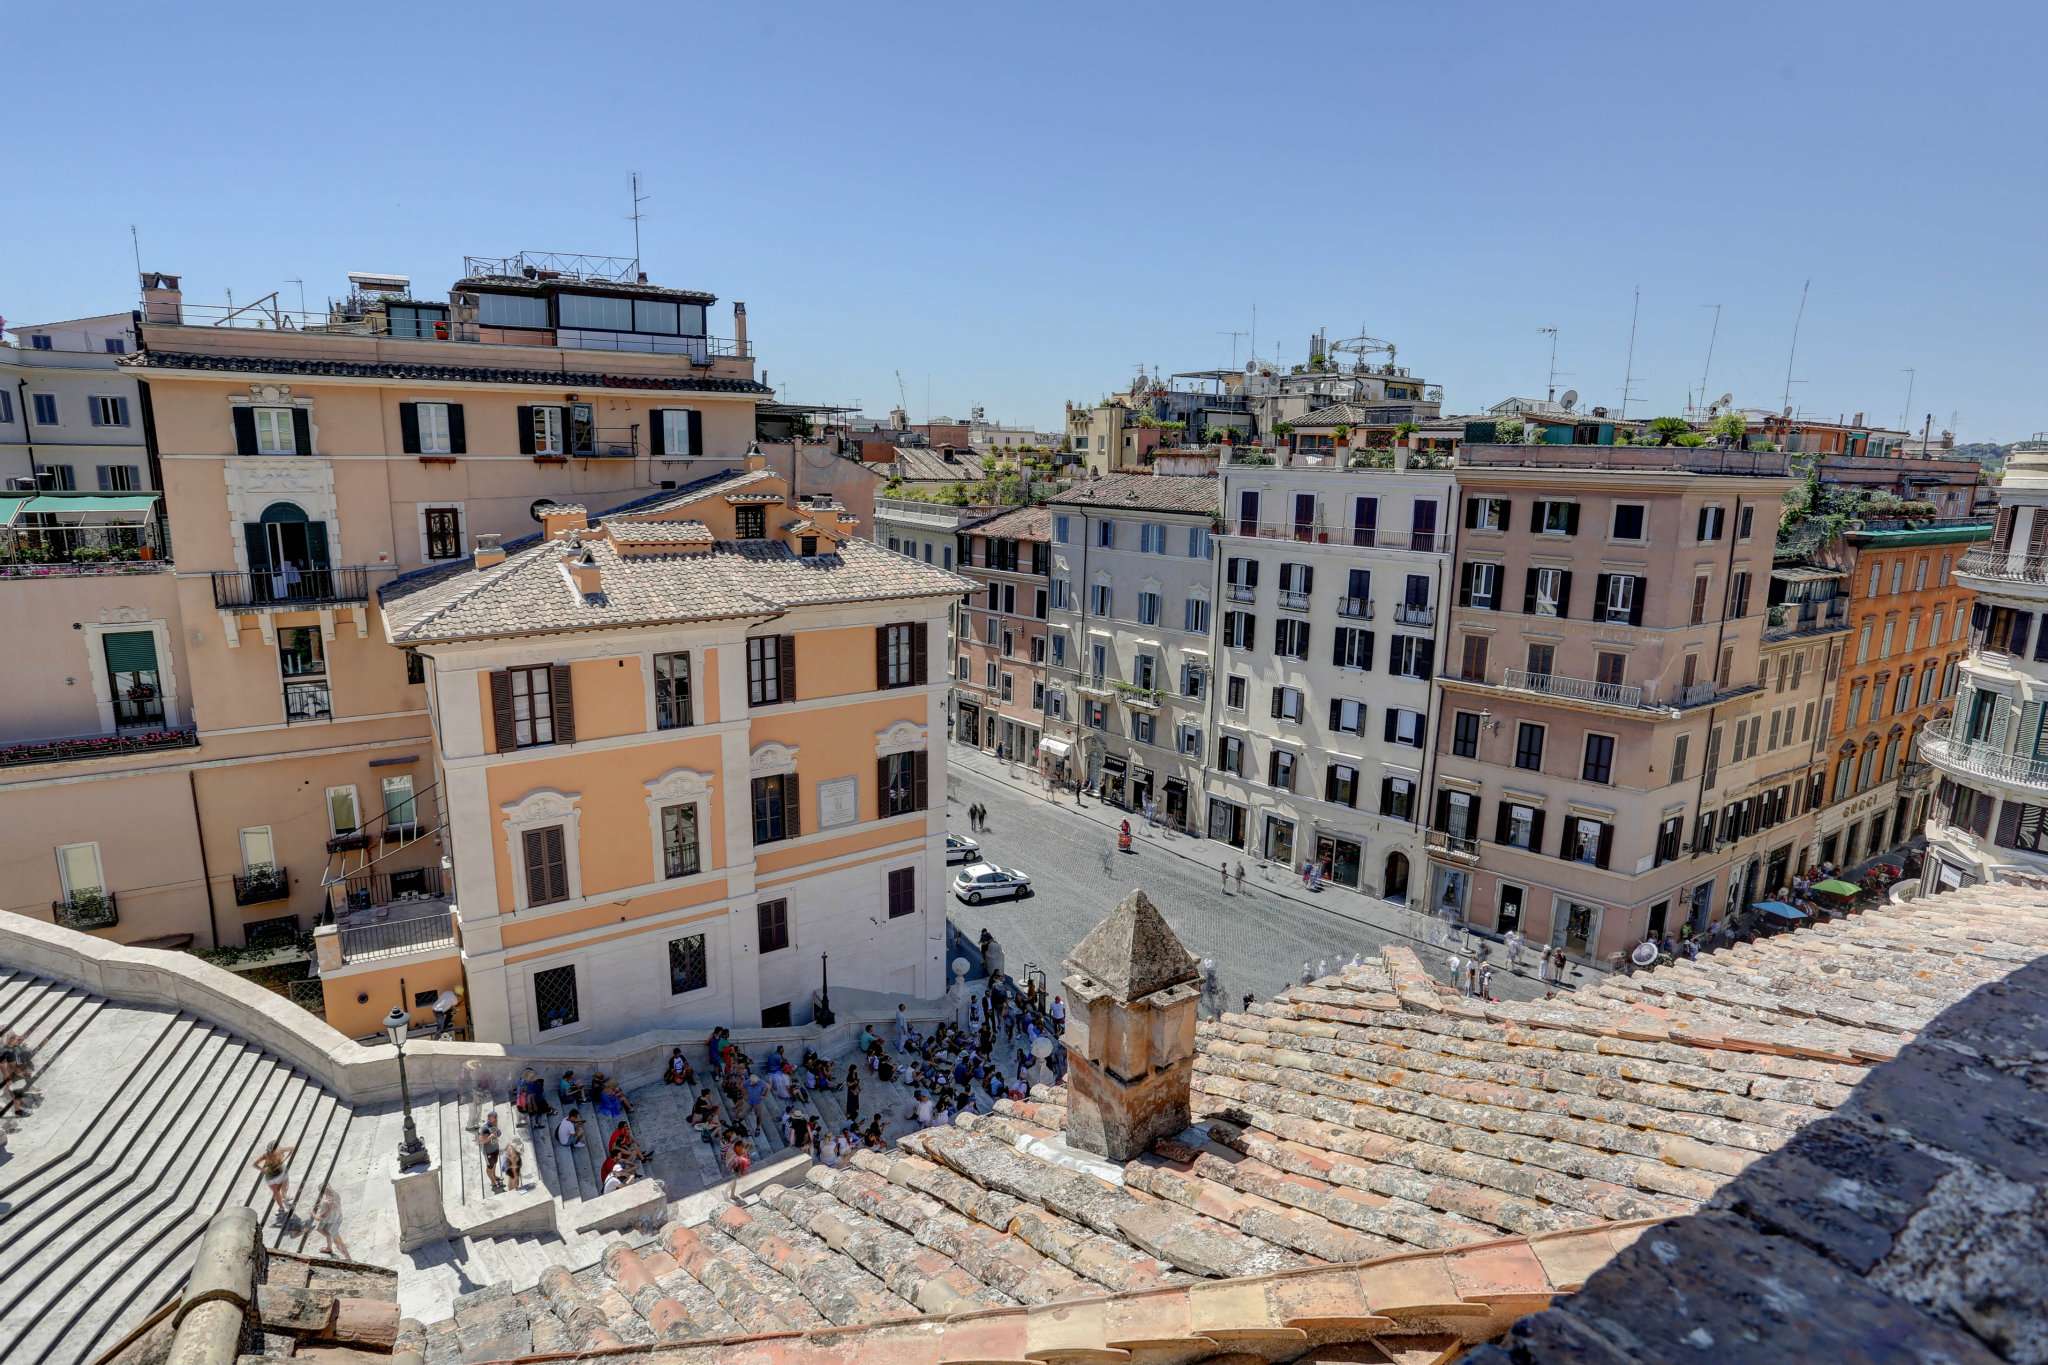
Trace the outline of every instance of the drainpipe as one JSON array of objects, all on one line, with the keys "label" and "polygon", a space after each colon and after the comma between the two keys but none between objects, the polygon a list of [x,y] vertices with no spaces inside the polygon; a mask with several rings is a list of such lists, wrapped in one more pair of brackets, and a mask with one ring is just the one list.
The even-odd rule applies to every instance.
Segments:
[{"label": "drainpipe", "polygon": [[25,444],[31,466],[31,476],[40,485],[39,471],[33,444],[33,433],[32,410],[26,388],[25,377],[18,377],[16,382],[17,388],[17,405],[20,412],[24,430]]},{"label": "drainpipe", "polygon": [[202,884],[206,893],[211,942],[214,949],[222,946],[220,942],[213,886],[207,860],[198,798],[196,788],[196,774],[188,768],[188,786],[194,824],[195,836],[202,872]]},{"label": "drainpipe", "polygon": [[[1724,566],[1724,585],[1722,614],[1717,624],[1714,650],[1711,661],[1718,690],[1719,660],[1724,647],[1729,607],[1731,603],[1736,541],[1735,527],[1739,525],[1743,502],[1739,497],[1734,504],[1734,521],[1728,528],[1728,550]],[[1711,743],[1711,736],[1720,705],[1717,701],[1709,710],[1702,755],[1704,759],[1706,745]],[[1700,806],[1695,815],[1704,815],[1707,770],[1703,763],[1696,798]],[[1711,904],[1708,911],[1711,918]]]}]

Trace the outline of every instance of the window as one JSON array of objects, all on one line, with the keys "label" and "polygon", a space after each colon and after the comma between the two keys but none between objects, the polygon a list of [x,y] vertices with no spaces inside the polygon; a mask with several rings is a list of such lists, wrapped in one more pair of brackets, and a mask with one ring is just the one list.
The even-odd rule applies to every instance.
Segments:
[{"label": "window", "polygon": [[1699,508],[1696,530],[1696,541],[1700,543],[1718,542],[1724,535],[1725,509],[1718,505],[1710,505]]},{"label": "window", "polygon": [[1058,514],[1053,519],[1053,538],[1055,543],[1062,544],[1071,544],[1071,518],[1065,514]]},{"label": "window", "polygon": [[1176,749],[1180,754],[1191,757],[1199,755],[1202,735],[1199,727],[1188,723],[1183,723],[1177,728],[1176,739]]},{"label": "window", "polygon": [[1618,652],[1600,651],[1596,655],[1595,680],[1602,684],[1620,687],[1624,681],[1626,656]]},{"label": "window", "polygon": [[1231,648],[1250,649],[1255,647],[1253,637],[1255,618],[1250,612],[1226,611],[1224,619],[1224,645]]},{"label": "window", "polygon": [[462,558],[463,550],[459,510],[455,508],[430,508],[423,513],[426,544],[425,548],[427,560],[446,560]]},{"label": "window", "polygon": [[576,974],[573,964],[536,971],[532,977],[539,1030],[543,1032],[576,1024],[580,1018]]},{"label": "window", "polygon": [[1466,511],[1466,524],[1469,529],[1492,531],[1505,531],[1509,527],[1511,503],[1505,497],[1480,497],[1475,496],[1467,498]]},{"label": "window", "polygon": [[1603,868],[1607,866],[1611,840],[1610,826],[1600,821],[1584,817],[1573,817],[1569,823],[1561,856],[1571,861]]},{"label": "window", "polygon": [[1526,594],[1525,611],[1530,614],[1548,617],[1564,617],[1568,615],[1570,579],[1569,571],[1553,568],[1532,568],[1529,572]]},{"label": "window", "polygon": [[1135,741],[1149,745],[1155,742],[1156,718],[1150,712],[1134,711],[1130,715],[1130,728],[1131,738]]},{"label": "window", "polygon": [[1361,701],[1345,698],[1333,698],[1330,707],[1329,727],[1336,732],[1363,735],[1367,707]]},{"label": "window", "polygon": [[1745,505],[1740,508],[1738,515],[1738,540],[1748,540],[1752,537],[1754,516],[1755,509],[1753,505]]},{"label": "window", "polygon": [[298,452],[294,423],[294,409],[269,407],[252,408],[255,429],[256,449],[258,454],[294,454]]},{"label": "window", "polygon": [[1209,628],[1209,615],[1210,605],[1206,598],[1191,595],[1185,600],[1184,615],[1184,630],[1189,633],[1207,635]]},{"label": "window", "polygon": [[1271,697],[1271,717],[1299,724],[1303,715],[1303,696],[1300,689],[1292,687],[1274,687]]},{"label": "window", "polygon": [[1915,592],[1923,590],[1926,586],[1930,561],[1925,555],[1917,559],[1916,566],[1914,588]]},{"label": "window", "polygon": [[1329,802],[1355,808],[1357,804],[1359,774],[1357,768],[1348,764],[1334,763],[1327,766],[1324,799]]},{"label": "window", "polygon": [[89,401],[89,413],[91,424],[97,426],[129,426],[128,400],[124,397],[112,396],[93,396]]},{"label": "window", "polygon": [[1481,723],[1477,713],[1459,711],[1454,714],[1454,719],[1451,749],[1454,756],[1464,758],[1476,758]]},{"label": "window", "polygon": [[12,404],[12,396],[4,391],[0,391],[0,423],[12,423],[14,419]]},{"label": "window", "polygon": [[1418,748],[1422,746],[1422,713],[1402,708],[1387,708],[1384,713],[1385,721],[1383,739],[1389,743],[1395,743]]},{"label": "window", "polygon": [[1106,618],[1111,615],[1113,603],[1112,589],[1108,583],[1095,583],[1090,587],[1090,614],[1097,617]]},{"label": "window", "polygon": [[1112,519],[1105,519],[1097,523],[1097,546],[1103,548],[1114,548],[1116,522]]},{"label": "window", "polygon": [[1142,591],[1138,594],[1138,623],[1142,625],[1157,625],[1160,619],[1161,603],[1161,596],[1158,592]]},{"label": "window", "polygon": [[698,453],[692,442],[692,417],[696,415],[690,409],[660,409],[657,415],[661,425],[660,438],[661,442],[660,453],[670,456],[691,456]]},{"label": "window", "polygon": [[413,779],[409,774],[382,778],[381,787],[384,816],[387,830],[408,831],[417,824],[418,817],[414,796]]},{"label": "window", "polygon": [[762,953],[784,950],[791,946],[787,899],[778,899],[757,903],[757,950]]},{"label": "window", "polygon": [[1071,610],[1071,582],[1064,578],[1051,579],[1051,606],[1062,611]]},{"label": "window", "polygon": [[705,936],[700,934],[669,940],[668,953],[672,995],[679,995],[703,989],[708,985],[708,966]]},{"label": "window", "polygon": [[1427,680],[1431,677],[1433,641],[1429,638],[1395,634],[1390,639],[1390,670],[1395,676]]},{"label": "window", "polygon": [[1545,733],[1543,725],[1522,721],[1518,726],[1515,759],[1515,767],[1533,771],[1540,771],[1542,767]]},{"label": "window", "polygon": [[1710,581],[1710,575],[1700,574],[1695,579],[1690,614],[1690,623],[1694,625],[1703,624],[1706,618]]},{"label": "window", "polygon": [[1903,577],[1905,566],[1905,561],[1903,557],[1894,559],[1891,566],[1890,587],[1889,592],[1895,595],[1901,592],[1903,584]]},{"label": "window", "polygon": [[31,336],[31,345],[33,350],[52,350],[54,346],[54,340],[50,335],[38,333]]},{"label": "window", "polygon": [[928,798],[928,760],[925,751],[915,750],[883,756],[878,761],[878,808],[880,817],[886,818],[926,809]]},{"label": "window", "polygon": [[749,704],[755,706],[770,705],[793,699],[794,662],[793,651],[789,647],[790,637],[773,635],[748,637],[747,654]]},{"label": "window", "polygon": [[1606,592],[1600,605],[1602,621],[1612,623],[1634,624],[1639,622],[1638,612],[1645,580],[1633,575],[1614,574],[1604,576]]},{"label": "window", "polygon": [[1333,661],[1338,667],[1359,670],[1370,670],[1373,663],[1373,633],[1359,628],[1339,626],[1334,631]]},{"label": "window", "polygon": [[[1675,738],[1669,776],[1669,780],[1674,783],[1685,779],[1690,736],[1681,734]],[[1809,717],[1811,705],[1809,702]]]},{"label": "window", "polygon": [[889,918],[897,918],[914,914],[917,907],[916,888],[917,876],[915,867],[891,869],[887,874],[886,897]]},{"label": "window", "polygon": [[1606,735],[1589,733],[1586,739],[1582,770],[1582,780],[1606,785],[1611,784],[1614,747],[1614,737]]},{"label": "window", "polygon": [[1642,504],[1620,503],[1614,505],[1612,513],[1611,539],[1623,541],[1640,541],[1644,539],[1646,506]]},{"label": "window", "polygon": [[565,901],[569,898],[565,828],[559,824],[521,831],[521,842],[529,907]]},{"label": "window", "polygon": [[1143,523],[1140,527],[1140,553],[1165,554],[1165,526],[1154,523]]},{"label": "window", "polygon": [[1877,562],[1873,562],[1870,567],[1866,587],[1866,597],[1874,597],[1879,595],[1881,564]]},{"label": "window", "polygon": [[687,652],[657,654],[653,658],[656,728],[662,730],[686,727],[693,724],[690,657]]},{"label": "window", "polygon": [[760,505],[744,505],[735,508],[735,539],[766,539],[766,508]]},{"label": "window", "polygon": [[98,488],[103,491],[135,491],[142,487],[139,465],[98,465],[96,469]]},{"label": "window", "polygon": [[1310,565],[1293,562],[1282,562],[1279,567],[1279,600],[1282,607],[1305,608],[1312,590],[1313,572]]},{"label": "window", "polygon": [[509,669],[515,746],[520,748],[551,744],[555,741],[552,671],[548,666]]},{"label": "window", "polygon": [[698,806],[695,802],[664,807],[661,812],[664,875],[668,878],[677,878],[696,874],[702,870],[698,822]]},{"label": "window", "polygon": [[1198,699],[1204,694],[1205,674],[1202,666],[1190,661],[1184,661],[1181,668],[1180,679],[1180,692],[1182,696],[1191,699]]},{"label": "window", "polygon": [[105,888],[100,861],[99,847],[96,841],[59,846],[56,851],[62,888],[67,899],[86,894],[103,892]]},{"label": "window", "polygon": [[1544,678],[1551,676],[1554,666],[1555,646],[1542,643],[1530,643],[1526,650],[1526,671],[1535,677]]},{"label": "window", "polygon": [[479,295],[479,324],[489,327],[534,328],[543,329],[551,326],[546,298],[532,296],[483,293]]},{"label": "window", "polygon": [[794,837],[798,831],[798,790],[796,774],[775,774],[754,778],[752,782],[753,841],[757,846]]},{"label": "window", "polygon": [[1579,508],[1576,502],[1550,500],[1539,500],[1534,504],[1533,529],[1539,534],[1546,535],[1575,536],[1578,524]]},{"label": "window", "polygon": [[1226,735],[1219,738],[1217,766],[1221,771],[1239,776],[1243,776],[1245,745],[1244,741],[1239,737]]},{"label": "window", "polygon": [[1000,685],[1000,700],[1007,702],[1014,699],[1014,675],[1005,671],[1001,674]]},{"label": "window", "polygon": [[417,426],[416,454],[444,454],[454,452],[450,427],[450,405],[443,403],[419,402],[408,405]]},{"label": "window", "polygon": [[1296,760],[1296,754],[1276,748],[1269,756],[1268,785],[1276,789],[1293,790]]},{"label": "window", "polygon": [[1461,637],[1461,659],[1459,676],[1467,680],[1482,682],[1486,681],[1489,639],[1485,634],[1469,633]]},{"label": "window", "polygon": [[1482,610],[1499,610],[1502,566],[1492,562],[1472,561],[1463,565],[1460,589],[1460,605]]},{"label": "window", "polygon": [[1307,659],[1309,640],[1309,623],[1288,618],[1275,621],[1275,640],[1274,651],[1277,657]]},{"label": "window", "polygon": [[34,422],[38,425],[50,426],[59,425],[58,406],[56,396],[49,394],[38,393],[31,395]]},{"label": "window", "polygon": [[[922,623],[899,623],[878,627],[876,640],[878,689],[890,689],[911,686],[924,681],[925,673],[924,629]],[[1010,633],[1005,630],[1003,654],[1009,655]]]},{"label": "window", "polygon": [[1067,635],[1063,632],[1055,632],[1050,637],[1051,663],[1055,666],[1064,666],[1066,662],[1067,650]]},{"label": "window", "polygon": [[1413,781],[1407,778],[1390,776],[1382,779],[1380,812],[1383,816],[1410,822],[1414,817],[1414,799],[1415,789]]},{"label": "window", "polygon": [[1188,546],[1188,557],[1198,559],[1208,559],[1212,557],[1213,549],[1209,529],[1201,526],[1188,528],[1187,542]]},{"label": "window", "polygon": [[1542,809],[1519,803],[1507,802],[1498,807],[1496,842],[1507,846],[1533,851],[1540,850],[1545,815]]},{"label": "window", "polygon": [[1248,688],[1247,678],[1241,675],[1234,675],[1227,678],[1225,704],[1228,709],[1245,710]]}]

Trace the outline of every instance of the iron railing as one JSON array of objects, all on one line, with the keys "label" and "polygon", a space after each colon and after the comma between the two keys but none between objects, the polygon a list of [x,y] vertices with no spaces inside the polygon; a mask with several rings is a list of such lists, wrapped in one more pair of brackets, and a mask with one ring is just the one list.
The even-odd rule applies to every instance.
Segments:
[{"label": "iron railing", "polygon": [[1282,610],[1307,611],[1310,601],[1308,592],[1281,590],[1278,595],[1278,605]]},{"label": "iron railing", "polygon": [[199,743],[195,726],[136,734],[98,735],[27,742],[0,748],[0,768],[134,754],[161,749],[196,747]]},{"label": "iron railing", "polygon": [[289,894],[289,880],[285,867],[265,866],[232,875],[234,899],[237,906],[248,906],[287,898]]},{"label": "iron railing", "polygon": [[287,997],[295,1004],[322,1018],[325,1014],[324,988],[320,980],[316,977],[292,980],[286,983]]},{"label": "iron railing", "polygon": [[1962,556],[1957,572],[2015,582],[2034,583],[2048,583],[2048,555],[2012,554],[2007,550],[1986,544]]},{"label": "iron railing", "polygon": [[1395,623],[1422,626],[1432,626],[1435,618],[1435,609],[1433,605],[1402,602],[1395,606]]},{"label": "iron railing", "polygon": [[282,689],[286,723],[331,719],[331,691],[328,681],[322,678],[287,681]]},{"label": "iron railing", "polygon": [[1848,600],[1845,596],[1821,602],[1783,602],[1768,608],[1765,639],[1781,639],[1806,634],[1847,628]]},{"label": "iron railing", "polygon": [[2012,785],[2048,789],[2048,760],[2001,751],[1986,743],[1955,739],[1950,718],[1933,721],[1922,734],[1920,746],[1923,754],[1935,765],[1946,770],[1986,777]]},{"label": "iron railing", "polygon": [[1374,604],[1370,599],[1358,597],[1344,597],[1339,599],[1336,612],[1341,618],[1360,620],[1371,620],[1374,616]]},{"label": "iron railing", "polygon": [[1404,532],[1373,527],[1358,527],[1320,521],[1294,521],[1272,522],[1226,517],[1222,534],[1238,538],[1288,540],[1303,543],[1346,545],[1358,548],[1406,549],[1422,552],[1438,552],[1448,549],[1449,535],[1445,532],[1417,531]]},{"label": "iron railing", "polygon": [[452,910],[444,908],[384,922],[341,927],[339,931],[341,952],[344,962],[358,962],[398,956],[450,946],[456,941]]},{"label": "iron railing", "polygon": [[70,576],[102,574],[152,573],[170,568],[168,552],[158,521],[153,517],[145,523],[113,525],[25,525],[0,529],[0,577]]},{"label": "iron railing", "polygon": [[255,572],[216,571],[211,574],[216,609],[251,609],[368,602],[369,598],[368,566],[350,566],[338,568],[302,569]]},{"label": "iron railing", "polygon": [[119,922],[116,895],[109,891],[74,892],[64,898],[52,902],[53,919],[58,925],[80,931],[90,931],[112,927]]},{"label": "iron railing", "polygon": [[1459,858],[1476,858],[1478,854],[1478,842],[1476,838],[1451,833],[1447,831],[1431,829],[1426,834],[1426,844],[1430,851]]},{"label": "iron railing", "polygon": [[1503,686],[1509,689],[1535,693],[1562,699],[1639,709],[1643,706],[1644,692],[1639,685],[1608,683],[1562,675],[1533,673],[1523,669],[1509,668],[1503,672]]},{"label": "iron railing", "polygon": [[1227,586],[1227,596],[1229,601],[1244,603],[1255,603],[1257,596],[1257,590],[1256,585],[1232,584]]},{"label": "iron railing", "polygon": [[445,884],[440,866],[430,865],[411,869],[358,872],[331,882],[328,887],[331,907],[337,915],[371,911],[381,906],[424,903],[445,898]]}]

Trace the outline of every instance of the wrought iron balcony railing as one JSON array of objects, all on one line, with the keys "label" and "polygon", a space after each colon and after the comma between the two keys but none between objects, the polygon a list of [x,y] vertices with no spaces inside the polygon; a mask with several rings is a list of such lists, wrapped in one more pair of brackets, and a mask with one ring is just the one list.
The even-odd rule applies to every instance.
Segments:
[{"label": "wrought iron balcony railing", "polygon": [[114,893],[105,891],[78,891],[52,903],[53,919],[61,926],[81,931],[89,931],[113,927],[118,923],[117,899]]}]

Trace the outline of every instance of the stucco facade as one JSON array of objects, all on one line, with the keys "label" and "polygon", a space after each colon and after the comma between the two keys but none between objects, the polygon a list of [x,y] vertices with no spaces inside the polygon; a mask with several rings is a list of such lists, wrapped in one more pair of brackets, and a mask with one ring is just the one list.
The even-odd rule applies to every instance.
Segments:
[{"label": "stucco facade", "polygon": [[138,345],[131,315],[119,313],[55,323],[9,327],[12,340],[0,345],[0,492],[15,488],[19,479],[46,491],[115,491],[155,488],[157,483],[144,438],[144,421],[135,380],[118,362]]},{"label": "stucco facade", "polygon": [[1025,507],[967,523],[959,533],[960,572],[977,586],[958,608],[950,664],[953,687],[953,739],[1031,766],[1037,763],[1044,720],[1047,675],[1050,566],[1050,513],[1042,507]]}]

